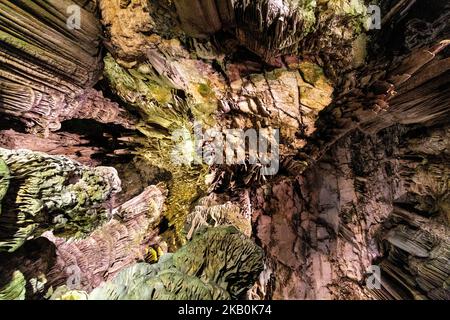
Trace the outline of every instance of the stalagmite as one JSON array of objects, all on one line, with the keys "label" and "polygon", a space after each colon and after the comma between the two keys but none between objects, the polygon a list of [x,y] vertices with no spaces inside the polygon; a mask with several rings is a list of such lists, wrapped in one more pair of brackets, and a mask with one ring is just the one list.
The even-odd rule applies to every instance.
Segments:
[{"label": "stalagmite", "polygon": [[449,190],[450,42],[450,5],[444,1],[377,1],[373,4],[360,0],[68,0],[0,1],[0,268],[0,299],[393,299],[449,299],[449,250],[450,196]]}]

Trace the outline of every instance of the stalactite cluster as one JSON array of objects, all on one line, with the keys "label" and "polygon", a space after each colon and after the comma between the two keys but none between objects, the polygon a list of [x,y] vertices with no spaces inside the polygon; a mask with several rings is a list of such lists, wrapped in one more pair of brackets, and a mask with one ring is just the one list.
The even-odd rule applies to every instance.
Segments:
[{"label": "stalactite cluster", "polygon": [[[449,299],[450,219],[449,167],[450,65],[450,5],[444,1],[336,0],[52,0],[18,1],[0,0],[0,269],[0,299],[149,299]],[[245,156],[234,164],[219,144],[238,141],[239,131],[251,137],[234,151]],[[276,157],[277,171],[272,175],[264,174],[267,156]],[[278,135],[261,137],[255,145],[251,140],[252,134],[276,130]],[[369,6],[380,8],[382,16],[371,16]],[[267,144],[273,152],[250,149]]]}]

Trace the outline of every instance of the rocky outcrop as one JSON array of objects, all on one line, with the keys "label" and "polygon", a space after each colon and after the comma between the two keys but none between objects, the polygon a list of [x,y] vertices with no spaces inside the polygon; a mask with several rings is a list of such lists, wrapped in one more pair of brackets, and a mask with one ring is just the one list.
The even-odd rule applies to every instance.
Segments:
[{"label": "rocky outcrop", "polygon": [[[259,55],[265,62],[277,64],[275,59],[284,54],[311,54],[326,58],[326,62],[338,62],[341,68],[346,68],[345,64],[337,61],[342,60],[347,62],[351,61],[352,43],[356,38],[367,26],[366,9],[362,1],[293,1],[289,0],[275,1],[271,0],[259,1],[235,0],[217,1],[213,0],[199,1],[175,0],[174,4],[184,30],[190,35],[196,37],[204,37],[213,35],[219,32],[228,32],[234,37],[236,42]],[[333,28],[328,27],[333,24]]]},{"label": "rocky outcrop", "polygon": [[84,118],[95,119],[101,122],[117,122],[128,125],[129,123],[118,105],[104,98],[100,93],[90,89],[98,80],[102,72],[101,53],[101,26],[95,15],[93,2],[79,1],[50,1],[14,3],[10,1],[1,1],[2,30],[0,34],[0,64],[0,112],[9,117],[18,117],[30,127],[47,132],[58,130],[64,120],[75,118]]},{"label": "rocky outcrop", "polygon": [[138,261],[145,261],[151,247],[160,244],[161,240],[158,236],[158,227],[161,220],[164,202],[166,196],[165,191],[155,186],[149,186],[144,192],[111,211],[113,219],[97,229],[85,239],[74,241],[67,241],[50,233],[44,233],[45,237],[55,244],[56,250],[56,261],[47,274],[47,287],[56,287],[66,285],[72,290],[80,290],[89,292],[103,282],[112,278],[121,270]]},{"label": "rocky outcrop", "polygon": [[231,225],[247,236],[250,237],[252,233],[252,228],[250,216],[250,201],[248,193],[244,192],[237,197],[233,202],[230,198],[223,194],[216,194],[212,193],[206,197],[199,200],[192,211],[187,215],[184,230],[186,234],[186,238],[190,240],[196,232],[206,227],[215,227],[223,225]]},{"label": "rocky outcrop", "polygon": [[156,250],[161,254],[167,249],[158,234],[166,192],[161,186],[149,186],[142,193],[118,207],[111,210],[112,218],[83,239],[65,239],[56,236],[50,231],[45,232],[41,237],[27,241],[13,253],[4,252],[0,254],[3,272],[0,278],[0,287],[3,287],[3,292],[10,300],[13,295],[18,299],[40,299],[53,295],[57,295],[63,290],[77,290],[89,292],[103,282],[113,278],[121,270],[138,262],[146,261],[154,262],[152,255]]},{"label": "rocky outcrop", "polygon": [[381,290],[374,292],[379,297],[385,299],[416,299],[420,300],[427,299],[450,300],[450,293],[448,280],[450,272],[448,266],[450,257],[449,252],[450,246],[448,236],[449,230],[441,225],[430,232],[429,228],[433,223],[428,220],[422,219],[413,214],[406,214],[400,209],[396,208],[392,219],[400,219],[400,224],[395,220],[395,227],[384,233],[383,237],[384,257],[380,264],[382,272],[381,283]]},{"label": "rocky outcrop", "polygon": [[42,153],[21,149],[14,150],[0,149],[0,178],[2,189],[0,224],[0,251],[6,251],[13,252],[23,244],[27,239],[38,236],[50,228],[59,234],[67,236],[79,236],[94,230],[107,215],[105,208],[101,206],[108,201],[113,194],[120,191],[120,181],[114,168],[108,167],[101,167],[91,168],[83,166],[62,156],[50,156]]},{"label": "rocky outcrop", "polygon": [[25,299],[25,279],[23,275],[20,271],[16,271],[13,275],[11,282],[4,286],[5,287],[0,288],[0,300],[21,300]]},{"label": "rocky outcrop", "polygon": [[448,112],[448,91],[437,89],[448,86],[448,73],[450,69],[448,49],[450,32],[446,23],[450,14],[450,6],[442,5],[441,11],[435,15],[433,25],[422,21],[430,31],[430,36],[422,42],[410,40],[416,36],[411,34],[407,31],[419,20],[414,18],[407,22],[405,28],[398,27],[397,32],[403,35],[405,49],[390,59],[384,58],[374,59],[360,71],[347,74],[342,80],[333,103],[325,110],[316,125],[321,128],[311,140],[306,152],[312,159],[317,159],[326,151],[328,147],[353,130],[357,129],[372,133],[376,133],[397,123],[431,125],[439,123]]},{"label": "rocky outcrop", "polygon": [[122,271],[112,280],[97,288],[90,294],[89,299],[108,299],[112,300],[125,299],[133,299],[156,300],[160,299],[191,300],[223,300],[241,297],[252,284],[262,269],[262,260],[263,254],[260,248],[233,227],[209,228],[203,233],[196,236],[186,245],[172,255],[168,255],[155,265],[143,264],[138,264]]},{"label": "rocky outcrop", "polygon": [[[252,297],[283,299],[293,298],[308,299],[448,299],[448,286],[446,282],[449,270],[447,262],[448,240],[448,222],[447,211],[449,193],[447,180],[448,170],[438,165],[446,155],[442,144],[446,136],[440,127],[426,130],[397,126],[380,132],[375,138],[360,132],[354,133],[341,140],[329,150],[317,165],[296,178],[282,178],[255,191],[252,203],[252,218],[256,226],[256,235],[267,254],[266,268],[260,282],[252,291]],[[370,287],[375,268],[381,270],[377,288]],[[437,157],[423,162],[432,153]]]},{"label": "rocky outcrop", "polygon": [[64,132],[58,133],[49,133],[46,138],[22,132],[18,132],[12,129],[0,131],[0,147],[7,149],[18,149],[22,148],[34,151],[38,151],[52,155],[62,155],[85,165],[98,165],[101,163],[94,160],[93,156],[100,151],[98,147],[92,146],[88,146],[89,142],[89,139],[81,137],[77,134]]},{"label": "rocky outcrop", "polygon": [[[449,49],[449,4],[441,2],[378,1],[382,9],[381,30],[365,34],[367,18],[363,1],[223,0],[43,1],[17,4],[0,0],[0,43],[0,113],[0,167],[0,243],[5,247],[1,255],[0,297],[13,298],[101,299],[241,299],[448,299],[448,239],[449,207],[448,177]],[[238,164],[223,161],[215,139],[230,129],[281,130],[273,136],[258,141],[275,146],[273,138],[280,138],[272,154],[278,161],[277,176],[264,175],[263,161],[269,153],[248,150],[241,144],[236,152],[245,155]],[[67,27],[67,7],[78,4],[83,22],[77,30]],[[118,194],[118,175],[124,190]],[[85,239],[71,239],[80,232]],[[204,139],[197,145],[200,129]]]},{"label": "rocky outcrop", "polygon": [[32,240],[28,240],[19,248],[12,253],[4,252],[0,252],[0,258],[2,262],[2,273],[0,277],[0,286],[4,289],[3,293],[9,292],[7,299],[15,299],[19,300],[28,299],[42,299],[46,292],[46,287],[47,279],[46,275],[55,261],[55,246],[49,241],[41,236]]}]

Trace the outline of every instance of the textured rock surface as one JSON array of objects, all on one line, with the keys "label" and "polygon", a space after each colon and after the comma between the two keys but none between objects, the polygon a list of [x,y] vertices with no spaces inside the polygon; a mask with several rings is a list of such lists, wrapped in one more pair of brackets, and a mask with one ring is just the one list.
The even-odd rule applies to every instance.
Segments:
[{"label": "textured rock surface", "polygon": [[[442,149],[442,144],[446,139],[440,128],[418,131],[401,127],[383,131],[375,138],[367,136],[360,132],[351,135],[337,143],[316,166],[295,179],[282,179],[257,190],[253,200],[253,218],[257,225],[257,235],[268,255],[265,272],[270,276],[254,289],[254,293],[278,299],[298,298],[303,299],[359,299],[363,298],[406,299],[419,298],[448,299],[448,246],[448,169],[435,164],[422,162],[426,154],[417,150],[418,146],[427,146],[438,158],[428,162],[440,162],[439,157],[447,157],[447,152]],[[366,281],[371,272],[370,265],[379,265],[381,269],[381,290],[367,290]],[[436,270],[434,274],[427,273],[426,268]]]},{"label": "textured rock surface", "polygon": [[20,271],[15,271],[12,278],[11,282],[2,288],[0,288],[0,300],[24,300],[25,298],[25,279],[23,275]]},{"label": "textured rock surface", "polygon": [[[449,299],[448,229],[450,208],[448,153],[450,6],[443,1],[378,1],[383,13],[380,29],[366,34],[366,9],[362,1],[332,0],[215,0],[51,1],[17,2],[0,0],[0,148],[0,190],[0,241],[8,252],[1,252],[0,297],[74,299],[99,298],[161,298],[338,299]],[[242,164],[197,164],[191,137],[199,127],[223,133],[228,129],[280,129],[280,167],[276,177],[263,176],[260,162],[250,163],[250,152]],[[82,29],[66,29],[68,5],[81,5]],[[64,229],[69,237],[81,227],[70,224],[80,218],[85,239],[61,239],[57,234]],[[86,215],[96,211],[111,219],[94,229]],[[380,266],[379,289],[369,289],[374,266]],[[174,152],[181,150],[187,163],[180,165],[173,161]],[[202,144],[208,155],[215,143],[210,136]],[[80,196],[69,206],[66,188]],[[119,175],[124,190],[112,196]],[[171,137],[181,129],[187,134],[178,140]],[[26,151],[26,161],[18,147],[46,153]],[[250,239],[230,228],[234,226]]]},{"label": "textured rock surface", "polygon": [[[180,0],[174,2],[184,30],[189,34],[198,37],[203,37],[222,31],[227,31],[234,35],[237,42],[260,56],[269,63],[274,63],[274,59],[281,55],[294,53],[323,55],[333,62],[340,60],[351,61],[351,45],[359,33],[363,31],[366,26],[366,9],[362,1],[316,1],[304,0],[300,1],[282,0],[266,0],[262,1],[234,0],[217,1],[213,0],[198,0],[192,1]],[[341,67],[346,67],[344,63],[339,63]],[[328,27],[333,24],[333,28]]]},{"label": "textured rock surface", "polygon": [[96,230],[85,239],[74,241],[66,241],[49,233],[43,235],[56,245],[56,262],[51,268],[47,276],[49,280],[46,285],[55,287],[67,284],[70,289],[81,290],[89,292],[104,281],[110,279],[119,271],[137,261],[144,261],[149,248],[153,245],[157,245],[160,241],[157,235],[157,230],[161,217],[166,192],[155,186],[150,186],[139,195],[113,210],[111,214],[114,218]]},{"label": "textured rock surface", "polygon": [[250,217],[249,199],[247,194],[242,194],[237,201],[231,201],[222,195],[211,194],[207,197],[203,198],[198,202],[193,210],[186,218],[185,227],[186,237],[189,241],[195,233],[202,228],[210,226],[215,227],[222,225],[231,225],[237,228],[241,232],[250,238],[252,231],[252,227]]},{"label": "textured rock surface", "polygon": [[[42,298],[46,292],[47,274],[50,268],[55,263],[55,248],[53,244],[43,237],[38,238],[26,241],[22,246],[12,253],[4,252],[0,253],[0,261],[2,261],[2,273],[0,277],[0,287],[5,287],[11,283],[21,284],[18,286],[14,286],[15,290],[11,291],[16,293],[17,297],[22,297],[26,299],[35,299]],[[13,281],[23,278],[19,283]]]},{"label": "textured rock surface", "polygon": [[87,168],[62,156],[52,156],[23,149],[14,150],[0,149],[0,157],[2,161],[2,181],[9,180],[9,186],[5,187],[4,182],[2,189],[4,195],[1,204],[3,209],[0,218],[0,245],[1,251],[13,251],[20,247],[27,238],[38,236],[46,230],[51,229],[62,235],[71,236],[79,236],[87,233],[95,228],[106,216],[106,210],[100,206],[120,190],[120,181],[114,168],[108,167]]},{"label": "textured rock surface", "polygon": [[[0,3],[1,8],[2,28],[0,35],[0,95],[0,112],[10,117],[18,117],[30,127],[35,127],[36,130],[54,131],[59,129],[63,120],[74,118],[85,118],[96,119],[102,122],[117,122],[127,124],[127,119],[121,115],[122,111],[117,104],[113,103],[91,88],[98,80],[102,71],[100,38],[101,26],[95,15],[93,3],[82,6],[87,1],[46,1],[17,3],[5,0]],[[80,13],[79,20],[80,28],[67,28],[71,18],[68,8],[75,5]]]},{"label": "textured rock surface", "polygon": [[121,299],[175,299],[180,300],[184,299],[193,300],[205,299],[209,300],[239,298],[253,283],[262,269],[262,261],[263,255],[262,250],[251,241],[232,227],[218,227],[207,229],[204,233],[196,235],[193,239],[174,254],[168,255],[155,265],[143,264],[138,264],[122,271],[114,279],[95,289],[90,295],[89,299],[110,299],[114,300]]},{"label": "textured rock surface", "polygon": [[0,147],[7,149],[18,149],[22,148],[34,151],[44,152],[50,155],[63,155],[71,159],[86,165],[97,165],[101,163],[95,161],[92,157],[94,155],[99,151],[99,147],[91,147],[86,145],[89,144],[89,139],[83,138],[76,134],[63,132],[59,134],[53,133],[49,133],[46,138],[32,135],[25,133],[16,131],[12,129],[0,131]]},{"label": "textured rock surface", "polygon": [[50,232],[45,232],[42,237],[27,241],[17,250],[13,253],[0,253],[3,273],[0,277],[0,286],[6,287],[14,278],[14,272],[20,271],[25,280],[26,297],[32,299],[40,299],[51,296],[55,298],[60,295],[66,295],[68,291],[82,291],[87,293],[104,281],[112,278],[118,272],[124,268],[137,262],[148,260],[149,253],[155,248],[160,252],[165,245],[158,236],[158,226],[161,218],[162,208],[166,193],[162,187],[150,186],[137,196],[112,210],[113,218],[104,224],[84,239],[64,239],[56,237]]}]

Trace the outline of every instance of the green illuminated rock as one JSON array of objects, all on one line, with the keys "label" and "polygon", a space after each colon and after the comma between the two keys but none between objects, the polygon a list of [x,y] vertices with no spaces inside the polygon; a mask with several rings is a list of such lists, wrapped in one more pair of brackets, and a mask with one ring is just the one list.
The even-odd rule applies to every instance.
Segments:
[{"label": "green illuminated rock", "polygon": [[[2,211],[0,217],[0,251],[14,251],[24,243],[28,238],[38,236],[46,230],[52,230],[57,234],[67,237],[76,237],[88,233],[99,225],[106,217],[106,210],[101,206],[113,194],[120,191],[120,181],[114,168],[102,167],[91,168],[83,166],[63,156],[50,156],[46,154],[23,149],[15,150],[0,149],[0,174]],[[9,187],[6,192],[8,173],[8,169],[10,173]]]},{"label": "green illuminated rock", "polygon": [[16,271],[12,274],[12,278],[11,280],[8,284],[1,288],[0,289],[0,300],[24,300],[25,298],[25,294],[26,290],[25,289],[26,281],[23,275],[20,271]]},{"label": "green illuminated rock", "polygon": [[251,287],[263,268],[263,251],[249,239],[233,227],[218,227],[208,229],[202,233],[198,234],[188,243],[175,253],[163,255],[158,263],[152,265],[143,263],[137,264],[120,272],[114,279],[95,289],[90,295],[89,299],[109,299],[113,300],[124,299],[141,299],[146,300],[175,299],[179,300],[218,299],[224,300],[240,298]]}]

